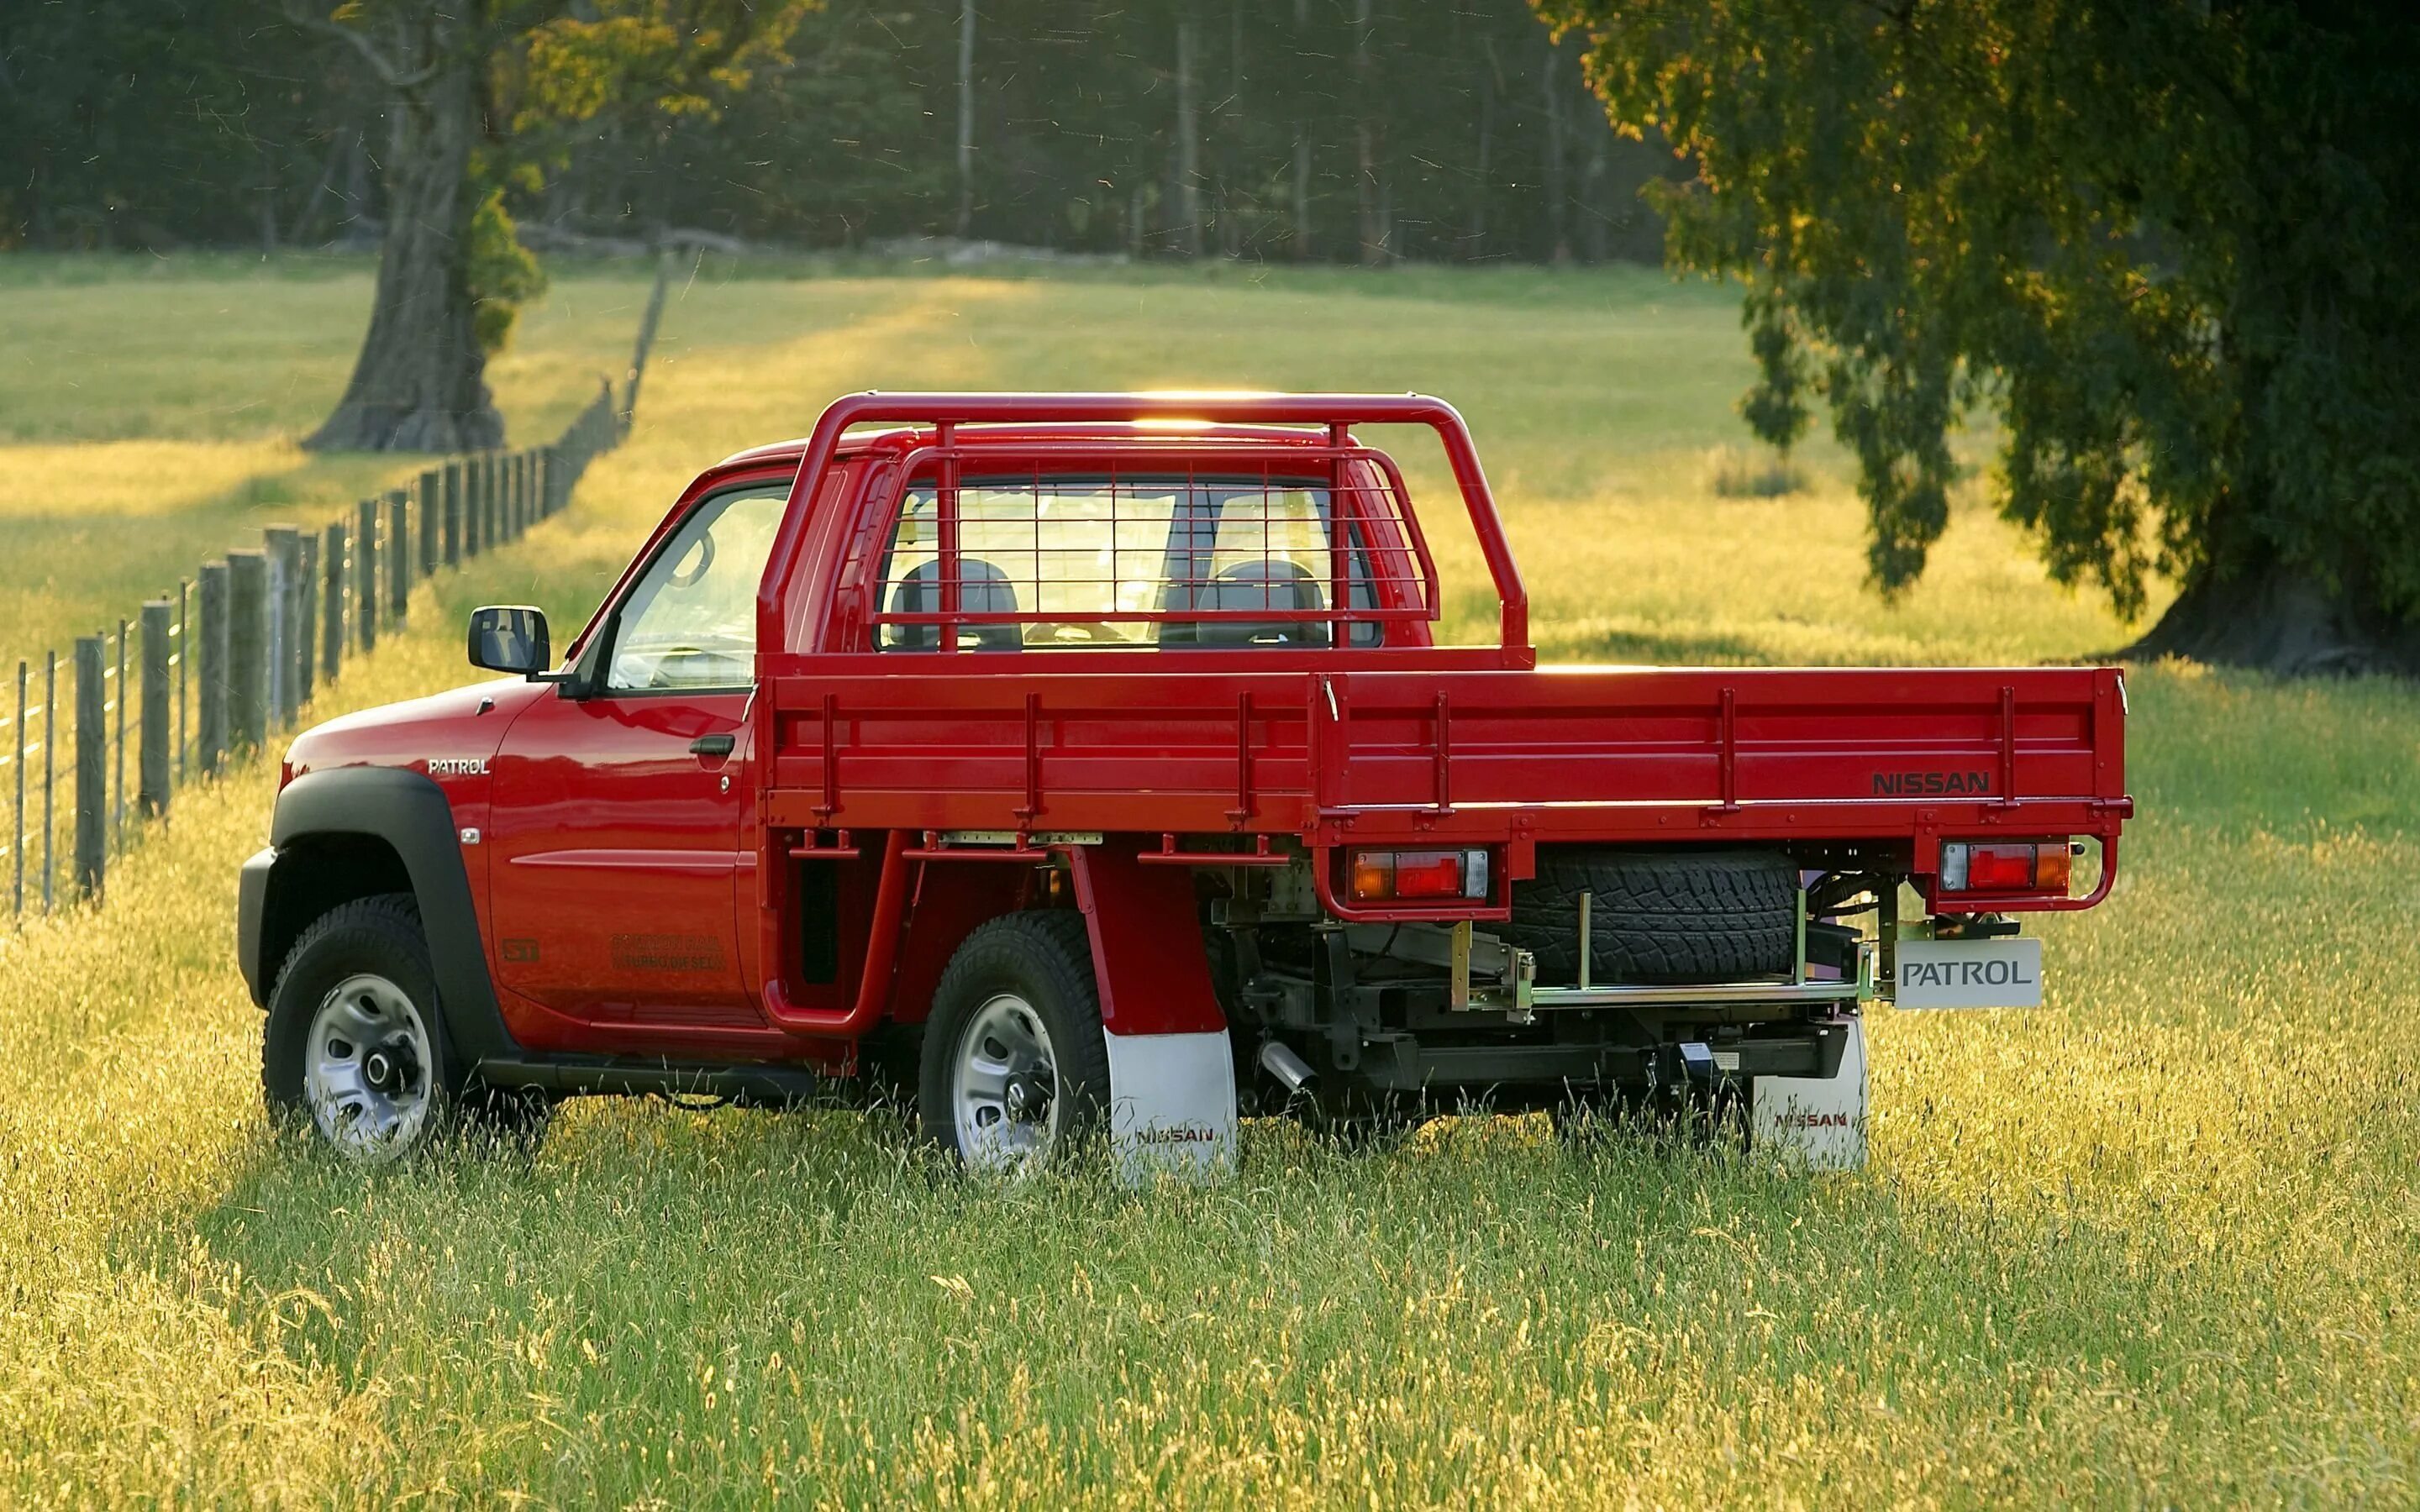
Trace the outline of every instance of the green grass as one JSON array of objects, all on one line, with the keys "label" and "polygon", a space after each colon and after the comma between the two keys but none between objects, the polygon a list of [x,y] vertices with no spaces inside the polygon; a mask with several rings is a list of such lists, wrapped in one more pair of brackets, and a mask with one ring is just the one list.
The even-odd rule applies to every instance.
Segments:
[{"label": "green grass", "polygon": [[[198,258],[0,257],[0,676],[22,656],[39,668],[41,653],[115,625],[232,546],[257,544],[260,526],[283,522],[317,529],[345,514],[354,500],[411,482],[430,458],[305,454],[296,443],[325,417],[347,380],[370,305],[370,265],[359,258]],[[571,277],[524,320],[518,343],[489,372],[514,446],[551,439],[595,393],[599,375],[625,369],[646,284]]]},{"label": "green grass", "polygon": [[[266,823],[264,771],[197,791],[118,874],[108,911],[0,937],[0,1501],[487,1502],[1026,1505],[2410,1503],[2420,1497],[2419,1097],[2411,879],[2420,866],[2420,694],[2382,682],[2294,687],[2167,667],[2133,673],[2132,785],[2142,805],[2110,905],[2047,923],[2052,1001],[2039,1013],[1873,1015],[1874,1164],[1856,1177],[1793,1180],[1749,1161],[1626,1138],[1567,1152],[1528,1120],[1452,1119],[1391,1155],[1352,1157],[1255,1125],[1235,1181],[1129,1194],[1087,1175],[1004,1190],[936,1174],[878,1119],[579,1103],[531,1158],[448,1157],[366,1177],[271,1136],[256,1101],[257,1030],[227,951],[230,870]],[[1927,585],[1888,608],[1856,589],[1857,521],[1834,457],[1810,456],[1810,490],[1779,500],[1717,499],[1704,466],[1745,371],[1730,313],[1703,291],[1611,280],[1270,281],[1127,275],[1057,281],[826,278],[700,285],[675,312],[635,440],[591,472],[574,512],[423,594],[408,635],[346,672],[320,712],[459,681],[458,614],[474,601],[530,597],[575,616],[690,471],[737,445],[804,428],[825,395],[877,383],[1310,383],[1442,391],[1470,411],[1525,553],[1545,645],[1563,656],[1932,660],[2053,657],[2116,643],[2125,627],[2046,585],[2012,536],[1967,503]],[[276,308],[304,279],[256,290]]]}]

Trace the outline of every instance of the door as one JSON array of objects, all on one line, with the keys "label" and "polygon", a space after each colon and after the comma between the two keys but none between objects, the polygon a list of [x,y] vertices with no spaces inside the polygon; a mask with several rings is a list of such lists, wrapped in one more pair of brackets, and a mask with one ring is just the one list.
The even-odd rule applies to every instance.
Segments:
[{"label": "door", "polygon": [[489,825],[490,902],[499,980],[511,991],[575,1020],[668,1027],[761,1024],[738,964],[737,919],[747,900],[738,897],[749,754],[745,719],[753,668],[754,597],[787,490],[765,486],[731,490],[703,499],[642,571],[558,697],[539,697],[516,719],[491,766],[493,800]]}]

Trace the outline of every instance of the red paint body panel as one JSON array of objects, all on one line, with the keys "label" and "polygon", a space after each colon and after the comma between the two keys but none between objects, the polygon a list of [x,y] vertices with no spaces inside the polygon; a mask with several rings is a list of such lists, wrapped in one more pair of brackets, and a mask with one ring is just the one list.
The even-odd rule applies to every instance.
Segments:
[{"label": "red paint body panel", "polygon": [[491,813],[486,845],[498,985],[566,1017],[599,1025],[751,1026],[762,1024],[737,958],[736,875],[746,769],[744,749],[725,758],[691,754],[689,745],[701,735],[739,732],[747,696],[738,692],[537,699],[517,719],[491,764]]},{"label": "red paint body panel", "polygon": [[[1201,949],[1191,869],[1163,862],[1241,836],[1311,852],[1325,882],[1347,845],[1488,845],[1503,861],[1492,899],[1374,912],[1378,917],[1497,918],[1542,842],[1794,843],[1810,854],[1849,845],[1924,879],[1944,838],[2098,837],[2110,861],[2093,897],[1999,900],[2009,910],[2090,906],[2105,890],[2124,819],[2123,683],[2115,669],[1536,669],[1524,587],[1467,428],[1449,405],[1417,395],[859,394],[831,405],[810,437],[735,455],[693,481],[569,650],[575,659],[615,612],[656,547],[710,493],[739,484],[787,483],[790,499],[755,593],[755,693],[572,700],[516,683],[334,722],[296,744],[302,765],[468,755],[490,759],[491,775],[444,779],[459,822],[488,834],[470,862],[490,963],[513,1033],[531,1047],[849,1063],[855,1040],[885,1016],[919,1020],[956,943],[985,918],[1038,903],[1034,865],[961,862],[945,832],[993,831],[1063,858],[1091,929],[1105,1015],[1119,1033],[1213,1030],[1223,1023]],[[957,626],[1046,616],[964,609],[954,548],[960,477],[1307,477],[1324,471],[1329,518],[1355,521],[1373,585],[1362,611],[1381,643],[1198,643],[1184,648],[961,645]],[[1500,604],[1496,646],[1431,645],[1435,580],[1426,539],[1439,525],[1404,496],[1398,517],[1369,501],[1401,486],[1394,462],[1354,440],[1354,424],[1424,425],[1436,437]],[[882,561],[906,485],[934,489],[940,610],[885,603]],[[815,887],[830,897],[829,974],[807,980],[800,902]],[[930,655],[872,650],[881,624],[937,624]],[[1126,622],[1257,618],[1259,611],[1171,608],[1117,609]],[[1340,625],[1344,547],[1323,598],[1303,616]],[[691,738],[728,731],[739,740],[727,760],[691,755]]]},{"label": "red paint body panel", "polygon": [[1095,965],[1104,1026],[1113,1035],[1212,1032],[1227,1027],[1201,947],[1196,900],[1189,875],[1179,868],[1140,865],[1135,837],[1122,836],[1098,846],[1076,847],[1069,857],[1078,904],[1085,916]]}]

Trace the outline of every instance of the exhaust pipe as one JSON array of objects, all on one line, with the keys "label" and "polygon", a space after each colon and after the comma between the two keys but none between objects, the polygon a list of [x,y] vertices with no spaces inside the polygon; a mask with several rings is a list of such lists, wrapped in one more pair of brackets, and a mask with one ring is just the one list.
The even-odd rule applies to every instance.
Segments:
[{"label": "exhaust pipe", "polygon": [[1274,1039],[1264,1041],[1258,1058],[1260,1066],[1284,1085],[1291,1093],[1301,1093],[1315,1076],[1314,1069],[1290,1047]]}]

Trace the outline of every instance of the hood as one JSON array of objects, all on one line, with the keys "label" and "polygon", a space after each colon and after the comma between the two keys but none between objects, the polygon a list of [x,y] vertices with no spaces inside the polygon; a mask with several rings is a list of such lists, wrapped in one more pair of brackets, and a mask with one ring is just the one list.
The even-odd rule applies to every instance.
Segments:
[{"label": "hood", "polygon": [[286,758],[287,779],[315,770],[351,764],[426,768],[429,759],[485,762],[495,754],[514,717],[535,697],[551,695],[551,686],[515,678],[480,684],[354,712],[312,727],[294,739]]}]

